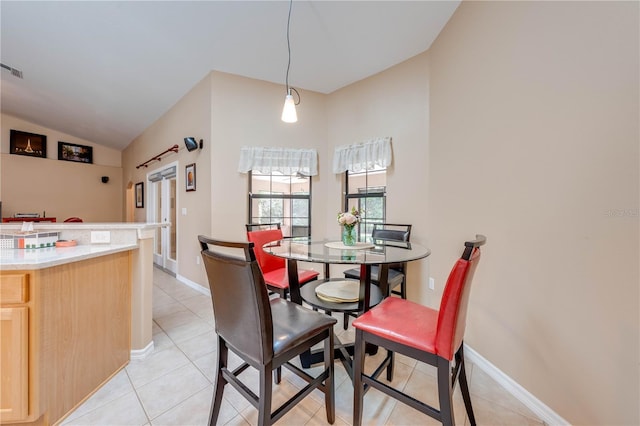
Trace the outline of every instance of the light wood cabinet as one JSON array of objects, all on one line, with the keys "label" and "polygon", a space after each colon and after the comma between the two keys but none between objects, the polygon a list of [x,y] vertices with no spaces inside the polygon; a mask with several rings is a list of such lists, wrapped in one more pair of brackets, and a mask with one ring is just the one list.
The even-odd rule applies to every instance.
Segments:
[{"label": "light wood cabinet", "polygon": [[19,272],[17,273],[3,273],[0,277],[0,336],[1,340],[0,353],[0,420],[3,422],[27,420],[29,413],[29,397],[30,393],[29,372],[30,363],[32,359],[29,342],[31,333],[29,317],[32,307],[29,297],[29,289],[30,277],[28,273]]},{"label": "light wood cabinet", "polygon": [[128,363],[131,347],[131,252],[122,252],[36,270],[22,271],[0,271],[1,345],[0,424],[41,425],[56,424],[91,395]]},{"label": "light wood cabinet", "polygon": [[0,353],[1,388],[0,401],[0,417],[4,421],[17,421],[26,419],[28,414],[28,307],[0,307],[1,340]]}]

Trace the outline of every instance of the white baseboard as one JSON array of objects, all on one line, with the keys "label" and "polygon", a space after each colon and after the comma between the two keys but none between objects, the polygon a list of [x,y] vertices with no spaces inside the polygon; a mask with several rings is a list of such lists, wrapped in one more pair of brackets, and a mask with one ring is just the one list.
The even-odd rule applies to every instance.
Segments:
[{"label": "white baseboard", "polygon": [[560,416],[549,407],[524,388],[469,346],[465,344],[464,349],[465,356],[469,361],[473,363],[500,385],[515,398],[522,403],[534,413],[541,420],[547,425],[569,426],[571,424]]},{"label": "white baseboard", "polygon": [[199,292],[210,297],[211,297],[211,293],[209,288],[206,288],[199,284],[185,277],[178,274],[177,273],[176,278],[177,280]]},{"label": "white baseboard", "polygon": [[131,350],[130,353],[130,360],[135,360],[139,361],[143,360],[150,354],[154,351],[154,342],[152,341],[143,349],[135,350]]}]

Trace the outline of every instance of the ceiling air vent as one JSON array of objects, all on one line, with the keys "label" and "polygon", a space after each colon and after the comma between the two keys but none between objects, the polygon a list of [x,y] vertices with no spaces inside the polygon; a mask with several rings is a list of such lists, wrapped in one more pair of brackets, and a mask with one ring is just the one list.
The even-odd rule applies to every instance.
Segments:
[{"label": "ceiling air vent", "polygon": [[0,63],[0,67],[10,71],[12,75],[21,79],[23,79],[23,76],[22,71],[19,70],[11,67],[4,64]]}]

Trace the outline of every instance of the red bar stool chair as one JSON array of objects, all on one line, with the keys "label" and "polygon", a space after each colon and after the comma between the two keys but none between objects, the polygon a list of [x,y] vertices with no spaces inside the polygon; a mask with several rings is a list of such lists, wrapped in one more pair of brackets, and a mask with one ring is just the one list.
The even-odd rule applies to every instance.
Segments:
[{"label": "red bar stool chair", "polygon": [[[378,305],[357,318],[353,323],[356,330],[354,365],[354,425],[361,425],[364,393],[372,387],[438,420],[444,425],[454,425],[454,418],[452,397],[456,380],[459,381],[466,410],[471,424],[476,425],[471,403],[464,365],[463,340],[468,302],[472,278],[480,256],[480,248],[486,241],[486,237],[477,235],[475,240],[466,242],[464,252],[451,271],[444,290],[439,311],[401,298],[387,298]],[[439,410],[393,388],[377,379],[386,366],[388,380],[392,380],[393,370],[393,357],[394,351],[437,367]],[[370,375],[366,375],[363,370],[365,355],[365,343],[371,343],[387,349],[387,356],[381,365]]]},{"label": "red bar stool chair", "polygon": [[[270,291],[278,293],[281,297],[286,298],[289,291],[288,273],[285,259],[276,257],[266,253],[262,250],[262,246],[267,243],[283,239],[283,234],[279,223],[272,224],[247,224],[247,239],[255,244],[255,255],[263,275],[265,283]],[[302,285],[317,278],[320,273],[312,270],[299,269],[298,274],[299,285]]]}]

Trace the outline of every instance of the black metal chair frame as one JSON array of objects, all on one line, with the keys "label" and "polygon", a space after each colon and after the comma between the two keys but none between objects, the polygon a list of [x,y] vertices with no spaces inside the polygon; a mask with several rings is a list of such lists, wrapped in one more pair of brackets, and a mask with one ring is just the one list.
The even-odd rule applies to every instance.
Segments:
[{"label": "black metal chair frame", "polygon": [[[215,263],[234,266],[234,277],[244,278],[252,281],[252,289],[255,295],[249,298],[257,301],[255,309],[259,324],[251,326],[260,328],[260,338],[267,343],[255,342],[256,346],[262,344],[262,348],[257,350],[260,355],[245,353],[239,348],[248,342],[238,342],[236,335],[243,332],[239,324],[236,330],[229,330],[223,325],[224,330],[219,330],[220,319],[216,316],[216,331],[218,335],[217,368],[213,399],[210,414],[209,424],[214,426],[219,415],[224,388],[227,383],[231,385],[250,402],[259,412],[258,425],[269,425],[277,421],[306,396],[316,389],[324,393],[327,421],[333,425],[335,417],[333,325],[336,320],[281,298],[270,300],[254,252],[254,244],[250,242],[227,242],[215,240],[201,235],[197,237],[201,245],[201,252],[212,290],[212,300],[215,314],[217,305],[214,296],[214,286],[219,285],[216,281],[225,278],[212,274]],[[271,373],[279,370],[283,365],[308,383],[305,387],[271,413],[272,391]],[[315,378],[289,361],[324,340],[324,370]],[[259,397],[237,377],[250,366],[256,368],[260,376]],[[308,319],[310,314],[319,316],[312,319],[314,328],[309,330],[297,330],[297,335],[290,330],[301,324],[288,324],[299,314]],[[274,325],[278,320],[281,325],[282,331],[291,335],[293,340],[286,342],[279,340],[277,344],[285,347],[278,353],[275,349]],[[229,348],[243,360],[243,364],[231,371],[228,367],[228,352]],[[236,257],[229,254],[211,250],[212,247],[243,250],[244,258]],[[283,315],[279,319],[275,317],[279,312]]]}]

